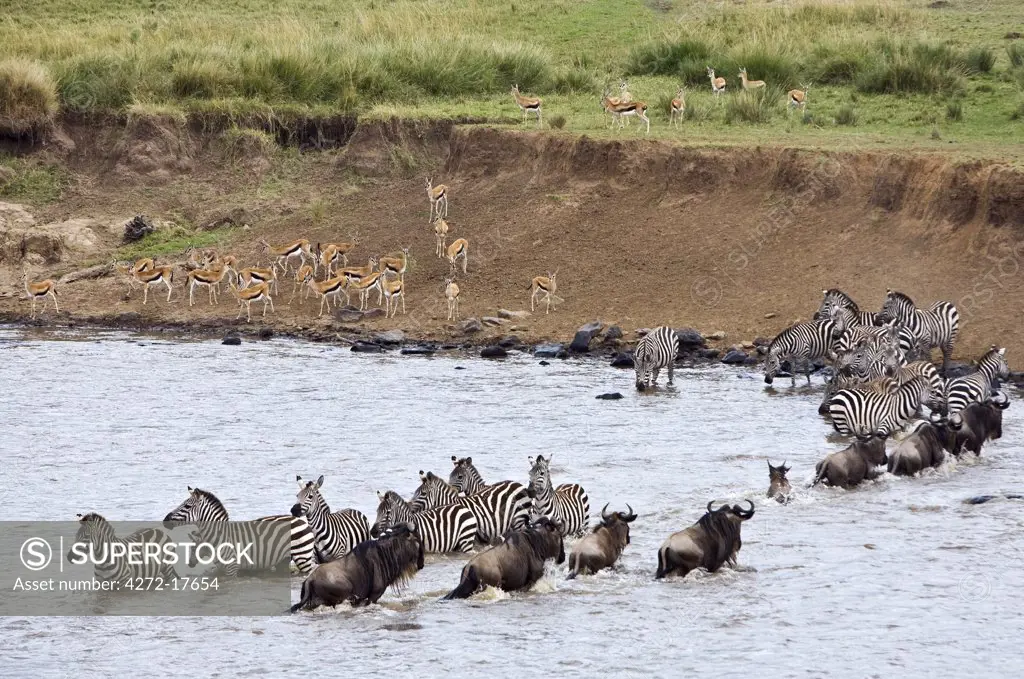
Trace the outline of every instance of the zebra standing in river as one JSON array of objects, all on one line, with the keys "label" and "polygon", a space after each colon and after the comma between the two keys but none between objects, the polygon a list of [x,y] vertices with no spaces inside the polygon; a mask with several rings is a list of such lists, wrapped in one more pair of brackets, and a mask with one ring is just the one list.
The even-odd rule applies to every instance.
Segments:
[{"label": "zebra standing in river", "polygon": [[[765,366],[765,384],[772,384],[775,376],[780,372],[782,362],[788,359],[791,363],[796,359],[801,359],[806,362],[806,377],[809,385],[814,359],[823,358],[834,362],[837,357],[835,346],[845,330],[841,321],[826,319],[822,320],[798,323],[780,332],[769,344]],[[795,365],[791,371],[792,382],[795,387]]]},{"label": "zebra standing in river", "polygon": [[814,320],[821,320],[832,318],[836,309],[846,309],[852,312],[855,326],[872,326],[877,324],[877,314],[870,312],[860,311],[859,307],[849,295],[838,289],[834,288],[821,291],[824,297],[817,312],[813,315]]},{"label": "zebra standing in river", "polygon": [[887,437],[902,427],[916,416],[922,403],[927,402],[929,391],[927,382],[922,377],[915,377],[895,390],[885,393],[856,389],[842,389],[829,400],[829,414],[834,428],[841,434],[854,435],[859,439],[866,440],[874,436]]},{"label": "zebra standing in river", "polygon": [[484,544],[495,544],[510,530],[515,530],[527,526],[533,501],[525,485],[512,481],[503,481],[483,488],[477,492],[463,495],[454,487],[429,471],[425,473],[420,470],[421,483],[412,496],[410,503],[414,510],[428,509],[449,504],[455,504],[467,507],[475,516],[477,523],[477,539]]},{"label": "zebra standing in river", "polygon": [[[117,582],[123,584],[139,578],[163,578],[165,586],[169,587],[172,580],[176,580],[178,576],[174,568],[158,559],[143,559],[141,563],[130,563],[126,557],[114,557],[112,545],[116,543],[126,545],[149,543],[160,545],[162,555],[163,547],[171,542],[168,537],[161,529],[147,528],[135,532],[124,538],[117,538],[114,529],[104,517],[96,513],[78,514],[80,524],[74,542],[88,544],[93,554],[105,555],[104,561],[94,564],[94,574],[97,580]],[[73,546],[67,556],[69,560],[76,554]]]},{"label": "zebra standing in river", "polygon": [[992,347],[978,360],[976,370],[968,375],[947,380],[945,386],[945,407],[947,416],[951,416],[961,411],[973,402],[983,403],[988,400],[994,389],[993,381],[997,378],[1006,380],[1009,376],[1009,369],[1005,356],[1005,348]]},{"label": "zebra standing in river", "polygon": [[928,310],[918,309],[908,295],[888,289],[885,301],[877,317],[884,322],[899,319],[915,338],[918,348],[924,352],[924,357],[929,359],[932,348],[940,348],[943,357],[941,375],[946,376],[950,356],[958,334],[959,324],[959,312],[952,303],[940,301],[934,303]]},{"label": "zebra standing in river", "polygon": [[649,331],[638,343],[634,352],[635,383],[637,391],[643,391],[655,385],[661,368],[667,369],[668,377],[668,384],[673,384],[674,363],[678,355],[680,342],[679,338],[675,330],[665,326],[661,326]]},{"label": "zebra standing in river", "polygon": [[332,513],[320,490],[324,481],[324,476],[320,475],[316,482],[308,481],[304,485],[300,476],[296,476],[299,489],[292,511],[292,516],[305,516],[315,534],[319,560],[324,563],[337,559],[350,551],[358,544],[370,538],[370,529],[367,517],[357,509],[347,508]]},{"label": "zebra standing in river", "polygon": [[534,514],[545,516],[556,522],[562,521],[564,536],[581,536],[588,530],[589,516],[589,498],[583,487],[578,484],[561,484],[556,489],[552,487],[550,472],[550,455],[546,460],[542,455],[538,455],[535,461],[531,456],[530,484],[529,488],[534,498]]},{"label": "zebra standing in river", "polygon": [[[165,525],[169,523],[199,523],[202,535],[214,535],[216,523],[229,521],[228,511],[221,502],[213,493],[197,488],[188,487],[189,495],[179,506],[166,515],[164,519]],[[254,519],[253,522],[280,522],[289,528],[289,550],[292,561],[300,573],[307,574],[312,571],[317,562],[315,550],[315,534],[306,518],[283,515],[273,515]],[[275,556],[275,552],[268,550],[266,555]],[[276,564],[263,564],[270,567]]]},{"label": "zebra standing in river", "polygon": [[412,506],[391,489],[383,493],[378,492],[379,503],[375,522],[371,530],[371,535],[376,538],[382,535],[384,531],[400,523],[409,522],[415,524],[422,539],[424,552],[433,553],[468,552],[474,550],[478,528],[476,517],[469,508],[458,504],[451,504],[415,512]]}]

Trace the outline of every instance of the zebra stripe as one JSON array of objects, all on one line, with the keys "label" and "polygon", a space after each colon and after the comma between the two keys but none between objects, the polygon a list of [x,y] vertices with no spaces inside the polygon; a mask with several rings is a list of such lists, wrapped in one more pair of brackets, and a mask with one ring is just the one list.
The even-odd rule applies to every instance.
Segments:
[{"label": "zebra stripe", "polygon": [[320,491],[325,476],[321,475],[316,482],[310,481],[303,484],[300,475],[296,477],[299,487],[296,504],[292,509],[292,516],[305,516],[316,537],[316,545],[321,562],[328,562],[339,558],[350,551],[358,544],[370,538],[368,518],[357,509],[347,508],[332,513],[329,506]]},{"label": "zebra stripe", "polygon": [[550,457],[546,459],[539,454],[535,461],[531,459],[530,482],[530,490],[534,499],[534,514],[547,517],[556,522],[563,522],[563,536],[581,536],[587,531],[589,520],[589,499],[587,493],[580,484],[561,484],[556,489],[552,487],[550,475]]},{"label": "zebra stripe", "polygon": [[[163,522],[198,523],[229,522],[228,512],[219,499],[211,492],[196,488],[189,487],[189,496],[176,508],[166,515]],[[315,534],[306,518],[283,515],[274,515],[253,519],[257,522],[286,522],[289,527],[291,559],[300,573],[309,574],[317,563],[315,547]]]},{"label": "zebra stripe", "polygon": [[836,354],[841,355],[855,350],[861,346],[882,346],[891,345],[899,350],[899,357],[902,365],[906,363],[915,346],[915,339],[911,331],[898,321],[894,321],[880,326],[850,325],[849,319],[850,311],[844,309],[840,315],[846,328],[837,341],[836,346]]},{"label": "zebra stripe", "polygon": [[926,381],[929,389],[929,396],[927,402],[928,407],[933,411],[941,411],[945,406],[945,382],[939,374],[937,369],[931,361],[914,361],[901,367],[893,377],[898,385],[902,386],[916,377],[920,377]]},{"label": "zebra stripe", "polygon": [[1009,368],[1005,358],[1005,348],[998,348],[994,346],[977,362],[976,371],[964,376],[947,380],[945,384],[944,399],[946,415],[950,416],[959,412],[972,403],[985,403],[994,389],[993,381],[997,378],[1006,380],[1009,376]]},{"label": "zebra stripe", "polygon": [[[772,384],[774,377],[781,371],[781,365],[784,360],[794,361],[800,358],[806,362],[806,374],[809,385],[813,359],[825,358],[831,361],[836,360],[835,345],[845,329],[840,322],[827,319],[800,323],[785,329],[774,338],[769,345],[767,358],[765,364],[765,383]],[[791,374],[795,386],[795,366]]]},{"label": "zebra stripe", "polygon": [[863,440],[875,436],[888,437],[916,416],[921,404],[928,398],[928,386],[923,378],[917,377],[889,393],[882,393],[857,389],[842,389],[829,400],[829,413],[834,428],[841,434],[854,435]]},{"label": "zebra stripe", "polygon": [[958,335],[959,323],[959,312],[952,303],[940,301],[935,303],[927,310],[917,308],[909,296],[889,289],[879,317],[883,321],[899,320],[906,326],[915,339],[918,347],[924,353],[924,357],[928,358],[933,348],[938,348],[942,351],[943,359],[942,375],[945,375],[952,350]]},{"label": "zebra stripe", "polygon": [[465,493],[468,496],[483,490],[487,485],[473,463],[472,457],[462,458],[458,458],[453,455],[451,459],[455,467],[450,474],[448,482],[457,492]]},{"label": "zebra stripe", "polygon": [[394,491],[388,490],[384,494],[378,493],[380,499],[376,520],[370,534],[377,538],[385,530],[399,523],[406,522],[414,523],[423,541],[424,552],[433,553],[468,552],[474,549],[478,526],[474,514],[466,506],[451,504],[415,512],[409,504]]},{"label": "zebra stripe", "polygon": [[532,502],[527,488],[523,484],[507,480],[490,485],[471,495],[463,495],[455,488],[431,472],[421,472],[421,484],[413,494],[410,504],[414,510],[433,508],[449,504],[464,506],[472,512],[477,522],[477,539],[484,544],[492,544],[499,541],[508,531],[525,527],[529,520]]},{"label": "zebra stripe", "polygon": [[649,331],[638,343],[634,352],[635,382],[637,390],[642,391],[655,385],[661,369],[667,369],[668,377],[668,384],[673,384],[674,363],[679,351],[680,340],[675,330],[665,326],[661,326]]},{"label": "zebra stripe", "polygon": [[843,309],[848,310],[852,313],[851,324],[859,326],[876,326],[878,322],[876,313],[861,311],[856,303],[850,296],[841,290],[835,288],[822,291],[823,299],[818,311],[814,314],[813,319],[818,320],[833,318],[836,310]]},{"label": "zebra stripe", "polygon": [[162,547],[171,541],[163,531],[153,528],[148,528],[137,531],[124,538],[117,538],[114,529],[104,517],[94,512],[79,516],[80,525],[75,537],[75,543],[89,543],[95,554],[106,554],[107,558],[101,563],[94,563],[94,575],[98,580],[115,582],[123,584],[133,579],[163,577],[165,581],[177,579],[177,574],[172,566],[155,559],[146,559],[141,563],[130,563],[127,558],[113,558],[111,546],[116,543],[125,545],[143,543],[156,543]]}]

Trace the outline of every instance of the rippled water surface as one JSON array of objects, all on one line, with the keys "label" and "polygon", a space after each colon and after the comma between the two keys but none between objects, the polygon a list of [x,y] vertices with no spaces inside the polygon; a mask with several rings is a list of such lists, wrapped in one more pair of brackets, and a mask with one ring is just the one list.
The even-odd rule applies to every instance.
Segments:
[{"label": "rippled water surface", "polygon": [[[436,599],[457,584],[462,558],[431,559],[400,596],[387,594],[379,606],[275,618],[0,618],[0,675],[103,676],[146,673],[293,676],[303,673],[343,676],[573,676],[860,677],[1021,676],[1024,503],[1005,499],[974,506],[961,502],[971,495],[1024,489],[1024,406],[1016,402],[1006,413],[1004,438],[985,447],[983,456],[911,481],[885,475],[853,492],[805,488],[820,457],[843,446],[816,412],[821,387],[791,389],[784,379],[767,391],[758,375],[718,366],[677,372],[676,388],[639,396],[631,389],[631,374],[594,361],[553,361],[547,367],[525,354],[497,363],[470,358],[357,355],[343,348],[273,340],[236,347],[117,334],[32,334],[0,328],[1,519],[72,520],[77,512],[98,511],[109,519],[158,520],[185,497],[187,485],[213,490],[237,519],[287,512],[295,498],[294,476],[326,475],[323,493],[334,508],[353,506],[373,517],[377,490],[392,488],[408,497],[422,468],[448,476],[451,455],[472,456],[487,480],[528,479],[528,455],[553,455],[554,482],[581,482],[596,513],[606,501],[621,509],[628,501],[640,516],[618,570],[565,582],[565,566],[554,567],[532,592],[441,604]],[[667,535],[697,520],[709,500],[754,499],[758,513],[745,525],[738,569],[654,583],[657,548]],[[787,507],[765,501],[767,459],[788,461],[797,495]],[[618,390],[624,400],[596,401],[595,394]]]}]

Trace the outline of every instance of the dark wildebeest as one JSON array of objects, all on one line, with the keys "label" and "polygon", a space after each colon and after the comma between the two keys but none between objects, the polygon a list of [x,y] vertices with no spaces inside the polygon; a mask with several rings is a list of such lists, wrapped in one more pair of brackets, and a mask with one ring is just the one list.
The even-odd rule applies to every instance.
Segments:
[{"label": "dark wildebeest", "polygon": [[754,515],[754,503],[748,500],[750,510],[744,510],[738,505],[724,505],[716,510],[712,510],[713,501],[708,503],[706,513],[693,525],[670,536],[659,549],[658,557],[657,580],[673,573],[684,576],[691,571],[701,567],[710,572],[715,572],[726,562],[735,565],[738,552],[741,547],[741,523]]},{"label": "dark wildebeest", "polygon": [[786,476],[787,472],[792,469],[786,466],[785,461],[782,466],[774,467],[768,462],[770,481],[770,486],[767,492],[768,498],[774,498],[781,503],[787,503],[791,490],[791,486]]},{"label": "dark wildebeest", "polygon": [[816,476],[811,486],[815,485],[823,480],[829,485],[851,489],[866,479],[871,480],[878,475],[874,467],[886,464],[887,458],[885,451],[885,438],[876,436],[864,441],[857,439],[847,448],[829,455],[816,465]]},{"label": "dark wildebeest", "polygon": [[944,425],[930,422],[919,422],[911,434],[902,440],[888,457],[888,471],[895,475],[912,476],[926,468],[939,466],[944,461],[946,451],[952,447],[952,435]]},{"label": "dark wildebeest", "polygon": [[955,436],[951,452],[959,457],[964,447],[979,456],[982,445],[987,441],[1002,438],[1002,411],[1009,406],[1009,398],[1005,393],[995,392],[985,403],[973,403],[949,417],[948,426]]},{"label": "dark wildebeest", "polygon": [[389,587],[398,588],[424,566],[424,554],[423,545],[413,523],[401,523],[390,528],[378,539],[365,541],[337,560],[318,566],[302,585],[300,601],[289,609],[293,614],[301,609],[312,610],[321,605],[333,607],[342,602],[349,602],[352,606],[375,604]]},{"label": "dark wildebeest", "polygon": [[607,503],[601,513],[601,523],[589,534],[575,544],[569,556],[569,571],[567,579],[573,579],[579,574],[595,573],[601,569],[613,566],[630,540],[630,531],[629,524],[638,517],[627,503],[628,513],[618,512],[607,514]]},{"label": "dark wildebeest", "polygon": [[553,521],[547,517],[541,517],[523,529],[506,532],[503,542],[473,557],[463,568],[459,585],[442,600],[465,599],[487,586],[491,586],[507,591],[527,589],[543,576],[545,560],[555,558],[558,565],[565,561],[564,544],[562,534],[563,526],[561,521]]}]

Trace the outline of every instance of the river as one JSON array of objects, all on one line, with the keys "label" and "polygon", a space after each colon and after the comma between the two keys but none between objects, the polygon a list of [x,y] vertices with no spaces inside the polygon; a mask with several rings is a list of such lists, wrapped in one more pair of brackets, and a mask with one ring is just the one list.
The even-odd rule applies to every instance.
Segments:
[{"label": "river", "polygon": [[[553,481],[583,484],[595,515],[605,503],[640,514],[618,570],[566,582],[564,566],[554,566],[532,592],[512,595],[486,593],[466,602],[436,602],[457,583],[464,558],[432,558],[402,593],[367,609],[341,608],[288,617],[0,618],[0,673],[9,676],[104,676],[155,671],[173,676],[337,674],[341,675],[560,676],[873,677],[1018,676],[1021,665],[1024,502],[1001,499],[977,506],[962,503],[969,496],[1024,488],[1024,435],[1020,403],[1007,410],[1003,438],[986,446],[980,459],[950,463],[918,480],[884,476],[853,491],[806,488],[822,455],[842,447],[816,412],[822,385],[791,388],[787,378],[768,390],[757,373],[718,365],[677,371],[675,388],[637,395],[631,374],[590,359],[541,362],[525,354],[497,362],[464,356],[357,355],[343,347],[278,340],[237,345],[110,332],[42,332],[0,327],[0,364],[5,384],[0,406],[2,472],[0,519],[74,520],[76,512],[98,511],[109,519],[156,520],[182,501],[190,484],[215,492],[236,519],[287,512],[296,497],[295,475],[326,477],[322,492],[334,509],[352,505],[374,518],[377,491],[391,488],[408,497],[422,469],[448,476],[451,455],[471,456],[486,480],[528,480],[528,456],[553,454]],[[746,499],[756,502],[756,515],[744,525],[738,568],[655,583],[656,549],[667,536],[699,519],[707,502]],[[786,506],[766,500],[767,460],[788,462],[796,497]],[[594,399],[607,390],[624,394],[618,402]]]}]

